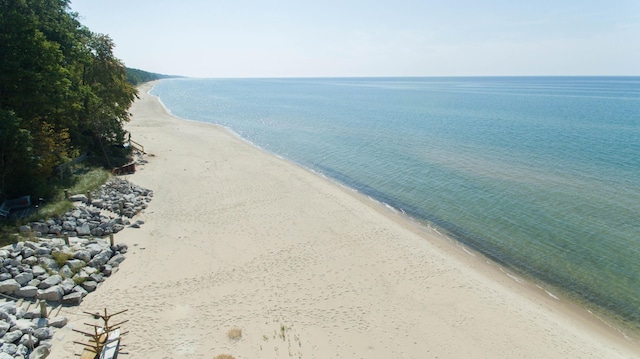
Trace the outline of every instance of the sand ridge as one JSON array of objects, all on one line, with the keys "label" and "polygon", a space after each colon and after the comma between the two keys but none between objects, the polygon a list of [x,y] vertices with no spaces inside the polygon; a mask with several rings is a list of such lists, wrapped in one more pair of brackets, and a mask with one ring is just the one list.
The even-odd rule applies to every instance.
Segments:
[{"label": "sand ridge", "polygon": [[[55,335],[51,358],[67,358],[81,351],[71,340],[82,340],[73,330],[91,319],[81,311],[129,309],[124,329],[130,332],[123,340],[130,358],[212,358],[225,352],[237,358],[490,358],[502,357],[535,358],[621,358],[640,357],[637,345],[585,317],[568,311],[552,297],[532,294],[531,285],[514,280],[433,233],[414,228],[399,216],[371,201],[310,172],[252,146],[217,126],[182,120],[168,115],[157,99],[147,93],[151,85],[146,84],[132,108],[133,121],[127,125],[134,139],[145,146],[148,163],[127,179],[155,192],[149,208],[136,218],[146,221],[141,229],[127,229],[116,236],[118,242],[128,243],[130,251],[119,272],[110,278],[78,308],[64,308],[71,323]],[[242,328],[242,338],[229,339],[228,332],[232,327]]]}]

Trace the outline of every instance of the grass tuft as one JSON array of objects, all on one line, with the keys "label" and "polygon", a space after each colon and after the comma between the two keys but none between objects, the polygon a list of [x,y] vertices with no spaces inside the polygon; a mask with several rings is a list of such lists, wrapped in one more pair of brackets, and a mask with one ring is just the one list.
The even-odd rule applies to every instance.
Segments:
[{"label": "grass tuft", "polygon": [[51,253],[52,257],[56,262],[59,268],[60,268],[65,265],[68,260],[72,258],[73,258],[73,254],[65,252],[59,251]]},{"label": "grass tuft", "polygon": [[234,327],[230,329],[229,330],[227,333],[228,338],[232,340],[238,340],[242,338],[242,329],[237,327]]},{"label": "grass tuft", "polygon": [[234,359],[236,358],[231,355],[227,354],[220,354],[213,358],[216,359]]}]

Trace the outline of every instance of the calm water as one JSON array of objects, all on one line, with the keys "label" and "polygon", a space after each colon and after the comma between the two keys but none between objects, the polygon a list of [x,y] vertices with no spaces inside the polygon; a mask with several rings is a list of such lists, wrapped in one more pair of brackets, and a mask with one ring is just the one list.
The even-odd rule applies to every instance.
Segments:
[{"label": "calm water", "polygon": [[635,327],[640,329],[640,77],[551,78],[525,78],[226,79],[181,79],[161,81],[153,90],[173,114],[183,118],[220,124],[263,148],[323,174],[407,213],[411,217],[444,229],[448,234],[500,263],[549,284],[579,300],[607,311]]}]

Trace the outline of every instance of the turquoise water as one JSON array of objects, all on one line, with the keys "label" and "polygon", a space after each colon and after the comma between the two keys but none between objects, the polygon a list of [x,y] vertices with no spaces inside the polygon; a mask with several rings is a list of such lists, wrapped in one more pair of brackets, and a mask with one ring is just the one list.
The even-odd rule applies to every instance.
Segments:
[{"label": "turquoise water", "polygon": [[260,147],[316,171],[405,212],[413,218],[442,228],[451,236],[504,265],[546,283],[591,306],[595,306],[638,329],[640,326],[640,77],[525,77],[521,78],[394,78],[254,79],[185,79],[163,80],[152,90],[175,116],[223,125]]}]

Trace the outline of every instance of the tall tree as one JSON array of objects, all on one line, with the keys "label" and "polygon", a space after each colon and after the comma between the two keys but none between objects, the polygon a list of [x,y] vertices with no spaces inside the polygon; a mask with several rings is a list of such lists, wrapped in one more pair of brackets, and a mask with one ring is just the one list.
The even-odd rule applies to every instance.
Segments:
[{"label": "tall tree", "polygon": [[0,115],[3,122],[0,131],[0,199],[19,194],[29,193],[40,196],[47,195],[49,178],[56,166],[74,154],[85,151],[99,154],[106,164],[110,164],[110,148],[116,144],[121,144],[124,136],[123,123],[129,120],[128,109],[137,95],[135,88],[126,81],[125,67],[113,54],[114,43],[108,36],[94,33],[80,24],[75,13],[69,12],[69,0],[0,0]]}]

